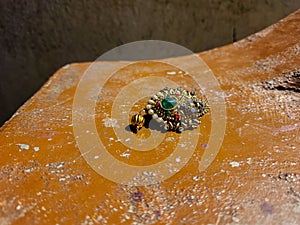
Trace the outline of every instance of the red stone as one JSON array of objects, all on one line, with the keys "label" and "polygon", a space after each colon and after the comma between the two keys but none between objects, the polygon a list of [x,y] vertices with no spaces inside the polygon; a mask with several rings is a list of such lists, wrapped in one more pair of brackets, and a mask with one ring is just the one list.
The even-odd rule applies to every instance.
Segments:
[{"label": "red stone", "polygon": [[158,107],[160,106],[160,103],[158,102],[156,102],[155,106]]}]

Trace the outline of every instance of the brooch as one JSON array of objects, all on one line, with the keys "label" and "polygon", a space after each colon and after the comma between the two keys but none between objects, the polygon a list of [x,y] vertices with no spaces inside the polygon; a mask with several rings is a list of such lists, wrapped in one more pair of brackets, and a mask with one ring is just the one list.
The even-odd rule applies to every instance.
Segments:
[{"label": "brooch", "polygon": [[194,91],[187,91],[180,87],[176,89],[170,88],[165,87],[164,89],[158,92],[149,99],[148,103],[145,108],[141,110],[138,114],[133,115],[131,119],[130,126],[132,131],[136,132],[142,128],[143,126],[147,127],[151,119],[153,119],[157,122],[163,127],[165,131],[174,131],[180,133],[184,130],[189,129],[194,129],[201,123],[200,118],[206,114],[209,110],[209,106],[206,100],[197,97]]}]

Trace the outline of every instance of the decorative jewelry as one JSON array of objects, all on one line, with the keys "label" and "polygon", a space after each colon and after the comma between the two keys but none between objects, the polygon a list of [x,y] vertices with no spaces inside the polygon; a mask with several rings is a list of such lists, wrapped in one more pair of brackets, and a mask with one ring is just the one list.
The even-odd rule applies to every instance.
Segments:
[{"label": "decorative jewelry", "polygon": [[158,92],[149,99],[148,103],[145,108],[138,113],[131,117],[131,124],[130,124],[134,132],[139,130],[152,119],[156,120],[166,131],[175,131],[181,133],[183,130],[196,128],[201,122],[200,119],[203,116],[210,110],[209,106],[206,100],[197,97],[194,91],[187,91],[180,87],[176,89],[170,88],[165,87],[164,89]]}]

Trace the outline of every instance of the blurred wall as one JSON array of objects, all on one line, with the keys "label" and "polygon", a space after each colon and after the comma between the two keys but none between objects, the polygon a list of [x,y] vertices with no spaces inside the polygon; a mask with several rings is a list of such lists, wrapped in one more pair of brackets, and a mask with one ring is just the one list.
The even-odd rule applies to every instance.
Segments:
[{"label": "blurred wall", "polygon": [[92,61],[106,51],[119,45],[136,40],[155,39],[175,42],[197,52],[230,43],[260,30],[286,16],[300,7],[300,0],[163,0],[25,0],[0,0],[0,125],[12,115],[20,105],[36,92],[41,86],[57,69],[68,63],[82,61]]}]

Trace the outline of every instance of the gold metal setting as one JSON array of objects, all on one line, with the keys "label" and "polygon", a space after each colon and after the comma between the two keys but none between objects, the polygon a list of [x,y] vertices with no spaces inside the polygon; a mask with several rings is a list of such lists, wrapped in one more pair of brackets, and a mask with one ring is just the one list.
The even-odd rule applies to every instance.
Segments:
[{"label": "gold metal setting", "polygon": [[148,103],[145,108],[138,113],[132,116],[130,125],[134,132],[139,130],[152,119],[159,123],[166,131],[172,131],[181,132],[186,129],[193,129],[197,127],[201,123],[200,118],[206,114],[210,110],[209,105],[205,99],[197,97],[194,91],[187,91],[180,87],[176,89],[166,87],[162,90],[158,92],[149,99]]}]

